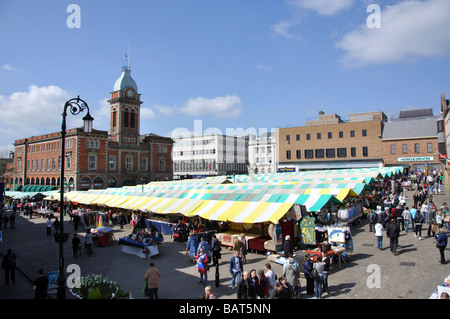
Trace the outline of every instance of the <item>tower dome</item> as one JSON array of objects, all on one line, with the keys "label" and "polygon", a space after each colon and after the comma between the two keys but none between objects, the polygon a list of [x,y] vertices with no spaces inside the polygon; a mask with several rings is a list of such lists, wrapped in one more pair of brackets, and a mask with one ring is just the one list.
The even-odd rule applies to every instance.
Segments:
[{"label": "tower dome", "polygon": [[131,72],[129,67],[123,67],[121,76],[115,82],[113,91],[122,91],[129,87],[133,88],[136,92],[138,92],[137,85],[136,83],[131,76],[130,73]]}]

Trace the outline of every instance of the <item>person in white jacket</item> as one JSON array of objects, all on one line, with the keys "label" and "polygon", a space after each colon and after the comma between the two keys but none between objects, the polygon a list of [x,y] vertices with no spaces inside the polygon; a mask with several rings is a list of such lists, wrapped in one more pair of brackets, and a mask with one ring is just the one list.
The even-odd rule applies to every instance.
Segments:
[{"label": "person in white jacket", "polygon": [[382,224],[381,221],[378,221],[375,226],[375,234],[377,241],[377,247],[380,251],[381,250],[383,249],[382,245],[383,239],[383,233],[384,229]]}]

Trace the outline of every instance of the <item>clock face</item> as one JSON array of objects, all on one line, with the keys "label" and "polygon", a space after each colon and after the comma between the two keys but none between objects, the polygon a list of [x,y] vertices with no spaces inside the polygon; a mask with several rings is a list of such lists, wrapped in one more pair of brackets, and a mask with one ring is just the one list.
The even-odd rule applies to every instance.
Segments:
[{"label": "clock face", "polygon": [[129,98],[132,98],[134,96],[134,92],[132,90],[128,90],[127,93],[126,93]]}]

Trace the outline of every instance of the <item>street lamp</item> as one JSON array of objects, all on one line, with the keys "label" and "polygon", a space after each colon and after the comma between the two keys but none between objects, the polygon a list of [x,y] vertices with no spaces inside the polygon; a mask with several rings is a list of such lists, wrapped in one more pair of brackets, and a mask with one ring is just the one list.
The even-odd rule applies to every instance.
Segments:
[{"label": "street lamp", "polygon": [[60,228],[59,233],[55,234],[55,239],[59,244],[59,269],[57,295],[57,299],[65,299],[65,283],[64,256],[63,252],[64,246],[64,242],[68,239],[64,234],[64,176],[65,154],[66,119],[68,109],[72,115],[77,115],[87,109],[87,115],[83,117],[84,127],[84,133],[92,133],[92,126],[93,118],[90,114],[88,104],[79,97],[73,98],[66,102],[64,106],[61,134],[61,166],[60,189]]}]

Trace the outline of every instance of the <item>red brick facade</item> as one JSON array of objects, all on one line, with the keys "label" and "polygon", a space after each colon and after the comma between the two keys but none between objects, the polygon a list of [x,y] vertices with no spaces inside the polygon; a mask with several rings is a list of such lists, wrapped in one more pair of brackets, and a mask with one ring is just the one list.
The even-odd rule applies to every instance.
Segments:
[{"label": "red brick facade", "polygon": [[[82,128],[78,128],[67,130],[65,148],[66,159],[64,171],[66,191],[71,190],[101,189],[109,187],[116,187],[146,183],[157,180],[172,180],[173,176],[172,161],[171,157],[173,140],[156,134],[140,135],[140,94],[129,95],[130,87],[112,92],[110,101],[111,109],[111,132],[95,130],[91,133],[84,133]],[[60,187],[61,165],[61,132],[56,132],[39,136],[15,140],[14,162],[8,164],[5,174],[5,185],[12,191],[20,185],[46,185]]]}]

